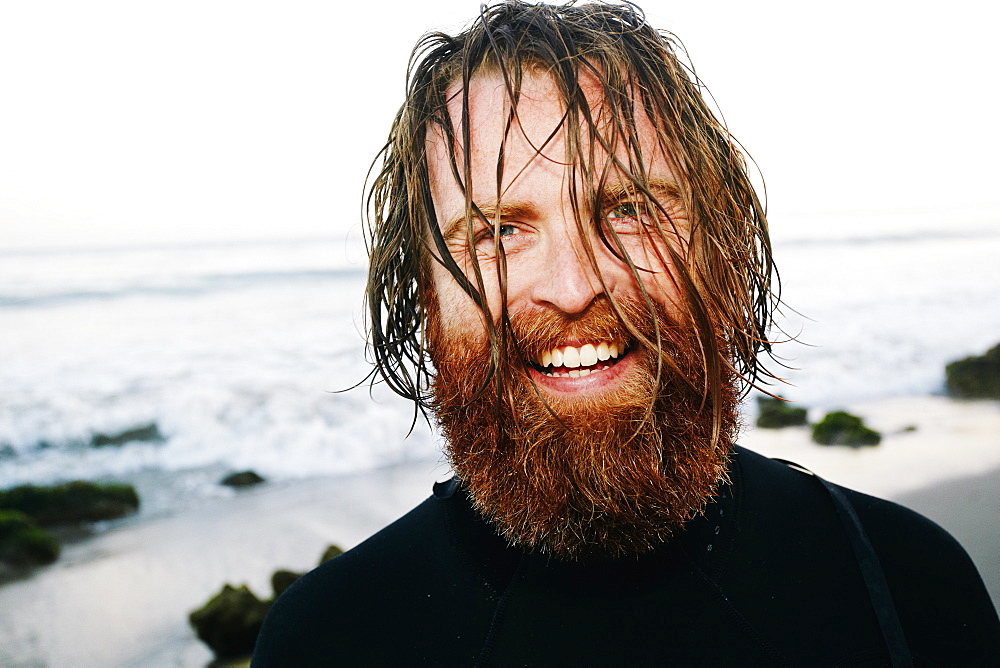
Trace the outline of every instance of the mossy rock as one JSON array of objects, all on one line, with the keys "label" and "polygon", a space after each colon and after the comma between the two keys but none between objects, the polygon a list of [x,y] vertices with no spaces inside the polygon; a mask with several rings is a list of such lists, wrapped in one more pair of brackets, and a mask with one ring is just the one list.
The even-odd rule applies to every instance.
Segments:
[{"label": "mossy rock", "polygon": [[156,442],[163,441],[164,439],[156,423],[148,423],[119,432],[110,434],[99,433],[94,434],[91,440],[92,447],[118,446],[137,441],[144,442]]},{"label": "mossy rock", "polygon": [[221,480],[219,484],[232,487],[247,487],[265,482],[265,479],[254,471],[250,470],[235,472],[228,475]]},{"label": "mossy rock", "polygon": [[759,412],[756,424],[758,428],[777,429],[792,426],[801,426],[807,424],[807,412],[805,408],[790,405],[784,398],[775,398],[763,396],[757,396]]},{"label": "mossy rock", "polygon": [[1000,399],[1000,343],[980,356],[972,356],[946,364],[946,384],[949,395],[960,398],[981,399]]},{"label": "mossy rock", "polygon": [[331,559],[343,554],[344,551],[338,546],[334,544],[330,544],[325,550],[321,556],[319,563],[320,565]]},{"label": "mossy rock", "polygon": [[303,575],[302,573],[281,569],[279,569],[272,574],[271,581],[274,599],[276,599],[290,586]]},{"label": "mossy rock", "polygon": [[812,440],[818,444],[827,445],[845,445],[854,447],[871,446],[878,445],[882,439],[880,433],[865,426],[862,419],[858,417],[843,411],[836,411],[827,414],[820,422],[812,426]]},{"label": "mossy rock", "polygon": [[33,519],[21,512],[14,510],[0,510],[0,561],[13,566],[24,566],[48,564],[54,562],[59,556],[60,546],[54,537],[38,526]]},{"label": "mossy rock", "polygon": [[194,628],[199,638],[209,646],[218,658],[233,657],[246,655],[252,652],[262,623],[270,605],[270,601],[262,601],[245,585],[236,588],[226,583],[219,593],[214,596],[201,608],[190,613],[189,622]]},{"label": "mossy rock", "polygon": [[16,510],[32,517],[42,526],[114,519],[134,512],[139,507],[139,498],[133,486],[125,484],[100,484],[82,481],[75,481],[59,485],[47,486],[24,485],[0,492],[0,509]]}]

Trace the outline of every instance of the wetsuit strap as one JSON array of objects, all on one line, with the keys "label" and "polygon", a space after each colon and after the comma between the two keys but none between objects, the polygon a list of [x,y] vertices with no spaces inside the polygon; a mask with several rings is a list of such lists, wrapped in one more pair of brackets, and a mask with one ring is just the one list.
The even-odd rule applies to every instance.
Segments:
[{"label": "wetsuit strap", "polygon": [[894,668],[912,668],[913,662],[890,591],[876,553],[851,502],[843,493],[840,488],[801,466],[787,460],[777,459],[779,461],[811,475],[820,482],[831,498],[839,518],[847,533],[851,546],[865,582],[871,603],[876,614],[881,631]]}]

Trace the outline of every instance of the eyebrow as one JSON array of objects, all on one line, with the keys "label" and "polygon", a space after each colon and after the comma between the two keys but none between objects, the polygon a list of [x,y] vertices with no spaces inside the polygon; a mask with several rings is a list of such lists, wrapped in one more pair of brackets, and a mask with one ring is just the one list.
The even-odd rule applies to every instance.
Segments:
[{"label": "eyebrow", "polygon": [[[674,180],[662,177],[649,177],[647,187],[649,192],[658,202],[665,203],[661,200],[680,200],[680,187]],[[633,197],[642,193],[632,180],[622,180],[608,183],[601,194],[601,199],[605,202],[619,200],[628,197]]]}]

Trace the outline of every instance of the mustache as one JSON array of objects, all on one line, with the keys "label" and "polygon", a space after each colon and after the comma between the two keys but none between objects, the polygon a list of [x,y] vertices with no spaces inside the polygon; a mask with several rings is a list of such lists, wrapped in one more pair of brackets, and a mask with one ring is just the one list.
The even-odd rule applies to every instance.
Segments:
[{"label": "mustache", "polygon": [[571,316],[548,309],[517,312],[509,317],[510,344],[526,360],[538,359],[544,353],[568,343],[582,343],[606,341],[623,342],[630,346],[637,341],[652,349],[663,348],[663,342],[674,339],[681,325],[679,320],[654,303],[649,305],[632,297],[619,297],[613,302],[607,295],[598,295],[585,311]]},{"label": "mustache", "polygon": [[509,318],[509,329],[499,341],[501,350],[499,372],[501,377],[508,380],[522,368],[536,364],[546,352],[569,343],[591,343],[605,341],[623,344],[626,351],[636,350],[648,359],[648,368],[656,384],[665,376],[695,392],[702,392],[706,389],[700,381],[705,363],[703,347],[692,340],[692,326],[657,302],[649,304],[642,300],[627,296],[612,299],[604,294],[597,296],[587,309],[571,317],[549,309],[516,312]]}]

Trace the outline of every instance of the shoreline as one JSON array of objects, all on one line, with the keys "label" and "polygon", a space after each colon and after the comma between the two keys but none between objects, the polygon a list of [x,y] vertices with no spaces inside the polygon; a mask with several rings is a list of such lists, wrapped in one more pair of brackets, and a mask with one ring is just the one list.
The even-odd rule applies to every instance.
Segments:
[{"label": "shoreline", "polygon": [[[226,584],[247,584],[261,599],[271,596],[269,578],[274,569],[310,570],[330,542],[348,549],[409,510],[430,495],[433,482],[451,477],[446,463],[439,457],[417,460],[362,473],[266,484],[231,495],[209,498],[171,514],[121,524],[89,538],[67,543],[59,562],[0,586],[0,665],[196,666],[209,664],[213,656],[188,625],[186,616]],[[1000,607],[1000,414],[1000,402],[961,402],[942,397],[898,397],[846,406],[886,436],[880,446],[860,449],[812,445],[805,427],[776,430],[747,429],[739,443],[764,455],[791,459],[844,486],[902,503],[941,524],[959,540],[974,559],[996,605]]]}]

